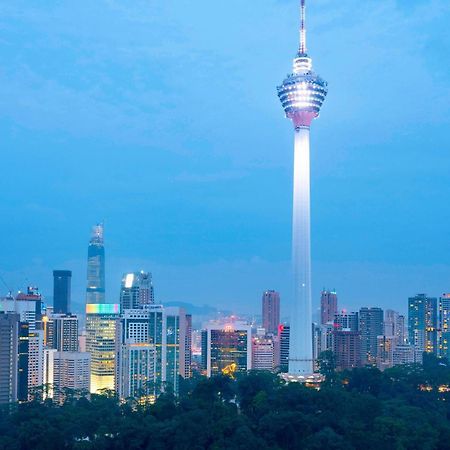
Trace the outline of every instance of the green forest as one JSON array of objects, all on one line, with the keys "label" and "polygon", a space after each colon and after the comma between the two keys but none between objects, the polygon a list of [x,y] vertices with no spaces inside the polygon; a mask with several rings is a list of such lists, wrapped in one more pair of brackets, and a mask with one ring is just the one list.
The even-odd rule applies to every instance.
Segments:
[{"label": "green forest", "polygon": [[425,357],[423,365],[398,366],[381,372],[374,368],[362,368],[339,373],[335,372],[327,355],[321,357],[321,369],[326,378],[319,391],[296,383],[285,384],[277,375],[265,372],[251,372],[233,379],[228,377],[198,378],[183,381],[178,398],[168,393],[163,395],[152,405],[140,405],[133,400],[120,404],[111,392],[86,398],[78,398],[69,395],[62,406],[55,406],[48,400],[3,407],[0,413],[0,449],[184,449],[240,449],[244,450],[307,449],[396,449],[450,449],[450,368],[446,360],[439,360],[431,356]]}]

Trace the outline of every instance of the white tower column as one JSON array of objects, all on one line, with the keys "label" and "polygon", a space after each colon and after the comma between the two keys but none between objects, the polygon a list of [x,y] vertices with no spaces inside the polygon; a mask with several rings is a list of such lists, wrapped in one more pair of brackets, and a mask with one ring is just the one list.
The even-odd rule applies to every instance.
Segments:
[{"label": "white tower column", "polygon": [[294,284],[293,297],[293,303],[291,312],[289,366],[289,374],[296,375],[309,375],[313,373],[312,334],[311,317],[312,313],[311,296],[311,261],[310,238],[310,159],[309,126],[303,125],[295,127],[294,174],[293,197],[292,260],[293,280]]}]

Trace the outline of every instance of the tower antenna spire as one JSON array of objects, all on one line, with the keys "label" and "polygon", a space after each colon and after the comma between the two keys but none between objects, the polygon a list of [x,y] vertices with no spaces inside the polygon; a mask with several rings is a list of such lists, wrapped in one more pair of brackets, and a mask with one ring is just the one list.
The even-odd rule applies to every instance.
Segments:
[{"label": "tower antenna spire", "polygon": [[299,55],[305,56],[307,53],[306,42],[306,38],[305,17],[305,0],[301,0],[300,15],[300,36]]}]

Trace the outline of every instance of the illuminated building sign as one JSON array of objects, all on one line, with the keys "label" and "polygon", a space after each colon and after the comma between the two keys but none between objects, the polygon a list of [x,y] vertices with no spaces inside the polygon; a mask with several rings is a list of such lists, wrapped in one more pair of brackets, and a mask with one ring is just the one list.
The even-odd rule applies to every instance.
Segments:
[{"label": "illuminated building sign", "polygon": [[86,313],[89,314],[119,314],[120,305],[118,304],[86,304]]}]

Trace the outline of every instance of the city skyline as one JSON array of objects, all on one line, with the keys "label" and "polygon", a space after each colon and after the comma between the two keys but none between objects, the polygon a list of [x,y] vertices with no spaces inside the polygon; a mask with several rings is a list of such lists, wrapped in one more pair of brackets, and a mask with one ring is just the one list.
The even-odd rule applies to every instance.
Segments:
[{"label": "city skyline", "polygon": [[[81,7],[49,5],[51,21],[30,6],[20,17],[12,5],[5,7],[4,19],[9,21],[1,51],[10,63],[0,74],[7,101],[1,105],[4,167],[25,175],[15,184],[7,174],[1,182],[6,220],[0,228],[2,292],[37,284],[48,298],[52,292],[52,269],[72,269],[72,303],[78,312],[84,304],[86,235],[91,225],[104,217],[108,250],[106,292],[114,303],[118,298],[121,273],[138,270],[152,271],[161,301],[181,300],[224,308],[233,293],[232,307],[257,311],[262,290],[277,289],[285,305],[289,280],[284,274],[289,265],[290,229],[290,140],[272,90],[291,55],[296,36],[295,2],[265,1],[257,9],[250,5],[209,6],[201,0],[191,12],[183,0],[176,11],[169,6],[151,5],[151,12],[140,4],[138,9],[102,4],[90,7],[89,19]],[[341,305],[350,309],[374,305],[405,311],[405,299],[422,291],[435,298],[450,289],[446,283],[450,269],[446,237],[448,217],[444,206],[450,190],[446,184],[448,136],[445,131],[449,115],[447,62],[441,58],[450,41],[445,22],[450,15],[446,2],[380,2],[370,7],[347,0],[336,5],[323,1],[310,10],[310,46],[317,66],[333,88],[321,121],[315,124],[315,150],[312,155],[313,201],[313,302],[317,308],[322,287],[337,289]],[[176,110],[192,106],[192,119],[184,125],[188,133],[181,134],[164,120]],[[177,98],[169,93],[169,106],[156,114],[154,102],[177,80],[180,68],[185,77],[175,85],[184,96]],[[218,116],[208,99],[194,103],[209,82],[224,107]],[[206,19],[219,11],[231,26],[212,30]],[[137,208],[146,215],[137,225],[131,218]],[[47,68],[41,65],[42,53],[54,55]],[[373,98],[373,89],[383,85],[384,98]],[[243,30],[254,29],[256,35],[243,41]],[[77,24],[87,20],[87,28],[72,28],[69,17]],[[186,16],[193,18],[193,25],[178,27]],[[399,100],[385,108],[385,97]],[[218,63],[215,78],[207,71]],[[433,100],[432,114],[422,114]],[[63,50],[51,43],[62,38]],[[414,88],[426,83],[426,94]],[[194,289],[199,280],[204,284],[201,292]],[[178,288],[171,283],[175,274],[180,282]],[[232,14],[243,7],[248,14]],[[188,63],[181,60],[183,54],[190,54]],[[416,37],[418,26],[421,31],[420,43]],[[23,50],[12,54],[18,44]]]}]

